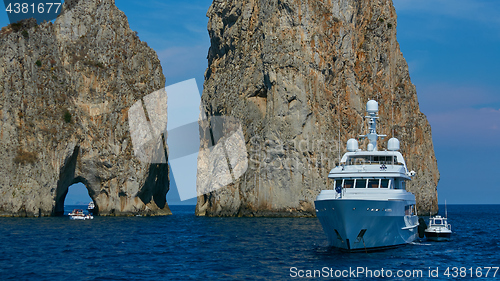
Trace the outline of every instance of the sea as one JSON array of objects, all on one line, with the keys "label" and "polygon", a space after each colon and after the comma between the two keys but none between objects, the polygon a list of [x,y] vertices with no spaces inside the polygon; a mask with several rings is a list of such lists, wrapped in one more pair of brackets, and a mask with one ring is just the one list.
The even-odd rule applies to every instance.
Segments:
[{"label": "sea", "polygon": [[[448,216],[453,232],[453,239],[449,242],[431,242],[424,239],[398,248],[375,252],[345,253],[329,247],[321,226],[317,218],[223,218],[195,217],[194,206],[171,206],[173,215],[165,217],[96,217],[92,220],[74,221],[68,217],[26,218],[0,218],[0,280],[269,280],[322,280],[438,280],[471,279],[500,280],[500,205],[447,205]],[[66,206],[68,212],[77,206]],[[440,213],[444,215],[444,206],[440,206]]]}]

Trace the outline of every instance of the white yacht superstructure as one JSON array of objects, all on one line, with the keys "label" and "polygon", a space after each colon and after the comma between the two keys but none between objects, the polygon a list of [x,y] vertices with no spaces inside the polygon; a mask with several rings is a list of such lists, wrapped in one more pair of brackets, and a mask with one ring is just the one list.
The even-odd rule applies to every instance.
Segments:
[{"label": "white yacht superstructure", "polygon": [[399,150],[399,141],[395,138],[389,139],[387,150],[377,151],[377,138],[386,136],[376,134],[376,125],[378,106],[376,101],[370,100],[367,104],[367,108],[369,123],[369,134],[360,137],[369,139],[369,143],[365,151],[358,149],[358,140],[350,139],[347,143],[348,152],[343,155],[340,165],[331,170],[328,177],[334,181],[334,190],[323,190],[316,199],[315,204],[317,215],[329,240],[330,245],[347,251],[366,250],[372,250],[409,243],[415,240],[418,235],[418,220],[415,197],[412,193],[406,191],[406,182],[416,173],[408,171],[405,161]]}]

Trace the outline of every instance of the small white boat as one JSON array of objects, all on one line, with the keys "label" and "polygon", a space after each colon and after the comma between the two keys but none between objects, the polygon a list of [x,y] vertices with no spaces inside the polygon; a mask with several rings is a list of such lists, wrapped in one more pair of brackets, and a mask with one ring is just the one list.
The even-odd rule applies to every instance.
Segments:
[{"label": "small white boat", "polygon": [[68,213],[70,219],[75,220],[80,220],[93,219],[93,216],[89,214],[84,214],[83,210],[79,209],[75,209],[70,213]]},{"label": "small white boat", "polygon": [[452,231],[451,230],[451,225],[447,223],[447,219],[446,217],[442,217],[438,215],[439,216],[431,217],[430,219],[428,227],[425,231],[425,235],[428,240],[435,241],[449,241],[451,238]]},{"label": "small white boat", "polygon": [[95,215],[95,204],[92,200],[88,205],[88,206],[87,210],[90,215]]}]

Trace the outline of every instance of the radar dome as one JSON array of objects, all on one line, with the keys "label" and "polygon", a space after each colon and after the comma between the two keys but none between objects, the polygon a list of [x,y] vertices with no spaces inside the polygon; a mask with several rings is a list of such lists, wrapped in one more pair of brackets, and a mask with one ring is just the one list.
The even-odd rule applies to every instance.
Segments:
[{"label": "radar dome", "polygon": [[369,143],[367,146],[367,151],[374,151],[375,149],[374,145],[372,144],[374,143]]},{"label": "radar dome", "polygon": [[377,113],[378,111],[378,102],[377,102],[374,100],[369,100],[367,103],[366,107],[366,111],[369,113]]},{"label": "radar dome", "polygon": [[388,150],[391,151],[398,151],[400,148],[399,140],[396,138],[391,138],[390,140],[389,138],[388,145]]},{"label": "radar dome", "polygon": [[347,142],[347,150],[350,152],[354,152],[358,150],[358,141],[355,139],[349,139]]}]

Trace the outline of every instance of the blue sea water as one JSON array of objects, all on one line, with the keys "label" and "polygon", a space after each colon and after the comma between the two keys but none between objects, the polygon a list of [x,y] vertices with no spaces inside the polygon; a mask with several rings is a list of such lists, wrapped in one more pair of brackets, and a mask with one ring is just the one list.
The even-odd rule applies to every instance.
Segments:
[{"label": "blue sea water", "polygon": [[[305,279],[298,276],[317,273],[315,279],[370,280],[390,270],[393,276],[389,280],[408,280],[396,277],[399,269],[401,274],[418,274],[412,280],[429,280],[429,270],[438,270],[438,280],[460,279],[460,274],[475,277],[479,275],[477,268],[481,266],[482,280],[500,280],[500,270],[493,276],[495,269],[491,269],[486,278],[487,267],[500,267],[500,205],[449,205],[448,210],[449,221],[453,226],[454,236],[452,242],[433,242],[423,241],[394,249],[370,253],[346,253],[327,247],[326,237],[317,218],[210,218],[194,216],[194,206],[171,206],[174,215],[166,217],[97,217],[93,220],[73,221],[66,217],[38,218],[0,218],[0,280],[232,280],[282,280]],[[372,270],[371,276],[364,274],[352,275],[362,270]],[[335,273],[340,274],[350,274],[347,278],[335,278]],[[449,267],[449,277],[444,275]]]}]

